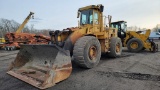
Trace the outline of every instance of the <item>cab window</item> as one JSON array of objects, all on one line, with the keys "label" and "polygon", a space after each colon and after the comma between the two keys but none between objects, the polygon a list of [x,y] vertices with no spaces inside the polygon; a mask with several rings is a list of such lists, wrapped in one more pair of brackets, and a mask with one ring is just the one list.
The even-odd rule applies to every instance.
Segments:
[{"label": "cab window", "polygon": [[94,22],[95,24],[99,24],[98,19],[98,13],[96,12],[94,12]]},{"label": "cab window", "polygon": [[85,11],[81,11],[81,16],[80,23],[81,25],[86,24],[92,24],[93,22],[93,10],[83,10]]}]

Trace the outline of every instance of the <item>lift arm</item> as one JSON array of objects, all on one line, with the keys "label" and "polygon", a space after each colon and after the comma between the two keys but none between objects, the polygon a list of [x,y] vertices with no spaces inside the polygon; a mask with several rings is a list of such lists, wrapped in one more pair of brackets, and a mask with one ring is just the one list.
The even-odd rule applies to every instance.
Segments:
[{"label": "lift arm", "polygon": [[16,32],[16,33],[20,33],[26,24],[29,20],[30,20],[31,16],[35,13],[31,12],[30,13],[27,17],[19,27]]}]

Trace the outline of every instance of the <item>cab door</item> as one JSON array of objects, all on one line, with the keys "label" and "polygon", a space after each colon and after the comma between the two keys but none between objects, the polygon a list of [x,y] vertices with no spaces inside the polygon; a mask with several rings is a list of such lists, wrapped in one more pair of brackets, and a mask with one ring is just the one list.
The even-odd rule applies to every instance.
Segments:
[{"label": "cab door", "polygon": [[98,12],[99,11],[94,10],[93,15],[93,23],[94,31],[96,32],[100,32],[100,18],[99,20],[100,16]]}]

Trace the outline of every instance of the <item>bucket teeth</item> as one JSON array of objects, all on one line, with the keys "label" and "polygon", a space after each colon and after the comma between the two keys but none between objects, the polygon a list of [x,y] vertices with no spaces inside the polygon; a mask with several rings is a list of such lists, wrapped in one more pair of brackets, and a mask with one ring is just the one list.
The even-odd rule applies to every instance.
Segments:
[{"label": "bucket teeth", "polygon": [[55,45],[22,45],[20,50],[16,58],[11,64],[7,73],[13,76],[30,84],[36,87],[41,89],[45,89],[49,87],[53,86],[57,83],[69,77],[72,71],[72,67],[70,53],[69,51],[66,51],[59,47]]}]

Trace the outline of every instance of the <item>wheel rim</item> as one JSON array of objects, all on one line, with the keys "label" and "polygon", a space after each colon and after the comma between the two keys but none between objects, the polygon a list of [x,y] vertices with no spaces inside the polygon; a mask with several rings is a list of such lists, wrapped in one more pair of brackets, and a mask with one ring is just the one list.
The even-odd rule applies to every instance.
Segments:
[{"label": "wheel rim", "polygon": [[131,48],[134,49],[138,48],[138,43],[136,42],[132,42],[130,45]]},{"label": "wheel rim", "polygon": [[90,60],[93,60],[91,61],[95,60],[95,59],[97,55],[97,50],[95,46],[91,46],[89,50],[89,56]]},{"label": "wheel rim", "polygon": [[116,52],[119,53],[120,51],[120,43],[116,44]]}]

